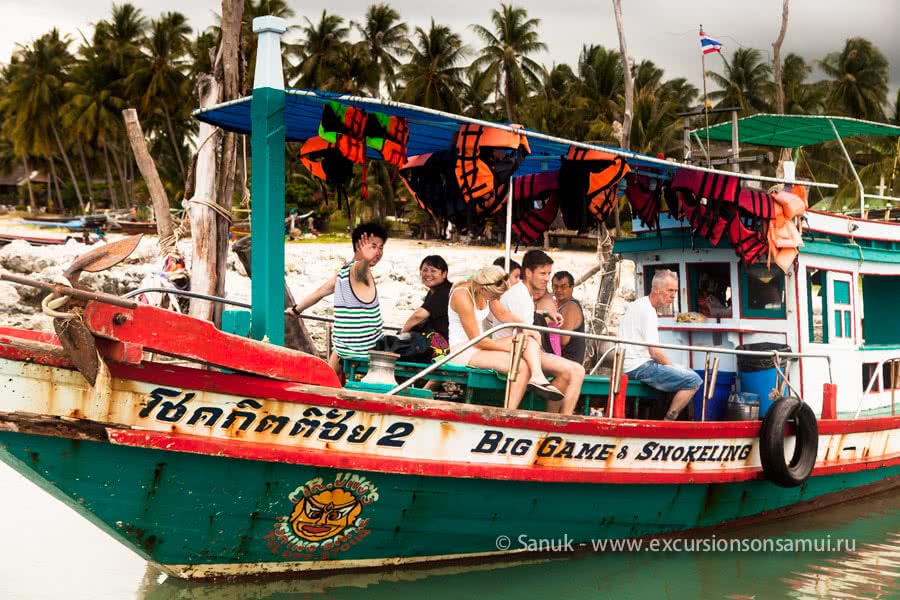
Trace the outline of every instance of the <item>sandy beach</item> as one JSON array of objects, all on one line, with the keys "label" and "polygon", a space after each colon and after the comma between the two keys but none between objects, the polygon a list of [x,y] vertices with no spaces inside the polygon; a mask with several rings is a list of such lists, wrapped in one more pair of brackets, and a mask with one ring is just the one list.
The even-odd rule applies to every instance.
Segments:
[{"label": "sandy beach", "polygon": [[[420,282],[418,268],[422,259],[429,254],[440,254],[449,264],[449,280],[462,281],[479,268],[504,253],[501,247],[472,246],[461,243],[404,239],[389,239],[383,259],[373,270],[387,326],[400,326],[406,318],[421,302],[427,290]],[[319,243],[314,241],[290,242],[285,245],[286,277],[289,286],[297,300],[314,289],[341,266],[352,255],[349,237],[345,242]],[[60,281],[64,270],[77,256],[92,249],[71,238],[66,244],[58,246],[32,246],[23,241],[16,241],[0,248],[0,269],[46,281]],[[161,268],[157,237],[145,236],[135,253],[125,261],[105,272],[85,275],[83,279],[91,288],[120,295],[142,287],[152,287]],[[52,321],[40,312],[41,291],[0,281],[0,324],[52,332]],[[554,272],[567,269],[576,279],[596,264],[595,252],[551,249],[547,252],[554,260]],[[235,255],[229,253],[225,297],[249,303],[251,299],[251,285]],[[66,237],[65,230],[47,230],[19,224],[13,219],[0,220],[0,232],[47,237]],[[595,276],[575,290],[575,296],[589,312],[596,300],[600,277]],[[331,316],[332,300],[327,298],[310,310],[314,315]],[[324,327],[311,321],[308,328],[321,349],[324,342]],[[630,264],[626,262],[622,279],[624,289],[633,288]],[[190,265],[191,243],[190,239],[179,242],[179,248]],[[621,296],[617,295],[613,311],[621,312]],[[122,236],[111,234],[106,239],[114,241]],[[524,249],[512,257],[519,260]]]}]

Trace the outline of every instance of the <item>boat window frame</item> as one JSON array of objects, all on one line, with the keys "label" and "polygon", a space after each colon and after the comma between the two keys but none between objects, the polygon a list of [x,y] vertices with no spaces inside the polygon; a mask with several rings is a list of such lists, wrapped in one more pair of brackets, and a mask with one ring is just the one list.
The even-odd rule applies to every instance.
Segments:
[{"label": "boat window frame", "polygon": [[704,267],[714,266],[720,268],[724,268],[727,272],[727,289],[730,288],[731,298],[730,314],[718,316],[703,315],[708,319],[731,319],[735,318],[735,286],[732,280],[732,262],[726,261],[693,261],[684,263],[687,296],[686,301],[688,311],[695,312],[702,314],[696,303],[699,290],[698,275],[697,270]]},{"label": "boat window frame", "polygon": [[[766,267],[759,263],[747,265],[742,262],[738,264],[738,273],[740,305],[740,318],[746,318],[782,320],[787,318],[786,283],[785,273],[778,266]],[[780,308],[751,308],[749,301],[749,284],[748,268],[760,268],[767,268],[778,280],[782,303]]]},{"label": "boat window frame", "polygon": [[827,279],[826,276],[827,269],[815,266],[807,265],[805,273],[806,278],[808,333],[807,338],[809,343],[814,344],[828,344],[830,340],[830,320],[828,314],[828,290],[826,281],[822,281],[818,284],[820,288],[822,301],[821,311],[822,323],[822,341],[816,341],[815,338],[813,297],[814,293],[812,279],[814,274],[820,273],[822,279]]}]

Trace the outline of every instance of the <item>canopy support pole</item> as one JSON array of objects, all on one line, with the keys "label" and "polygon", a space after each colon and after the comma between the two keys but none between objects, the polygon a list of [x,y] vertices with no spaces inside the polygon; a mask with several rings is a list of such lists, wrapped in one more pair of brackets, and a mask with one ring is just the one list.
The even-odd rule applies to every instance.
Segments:
[{"label": "canopy support pole", "polygon": [[866,218],[865,197],[864,187],[848,152],[836,127],[833,122],[829,117],[828,121],[832,129],[851,170],[856,181],[860,196],[860,214],[861,218]]},{"label": "canopy support pole", "polygon": [[281,56],[281,36],[287,29],[286,20],[277,17],[266,16],[253,19],[253,30],[258,36],[257,57],[251,107],[251,166],[252,170],[251,191],[251,294],[251,337],[258,339],[267,338],[270,343],[284,346],[284,277],[285,141],[286,129],[284,120],[285,96]]},{"label": "canopy support pole", "polygon": [[510,176],[509,183],[509,189],[507,201],[506,223],[505,234],[505,270],[508,274],[510,270],[511,254],[512,217],[513,211],[513,178]]}]

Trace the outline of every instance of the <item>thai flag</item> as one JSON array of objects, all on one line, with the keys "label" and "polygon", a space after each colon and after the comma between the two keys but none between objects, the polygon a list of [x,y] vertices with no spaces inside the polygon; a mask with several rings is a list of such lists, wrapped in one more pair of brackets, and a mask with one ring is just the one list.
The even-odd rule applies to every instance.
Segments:
[{"label": "thai flag", "polygon": [[701,48],[703,55],[709,54],[715,52],[721,52],[722,44],[718,41],[711,38],[702,31],[700,32]]}]

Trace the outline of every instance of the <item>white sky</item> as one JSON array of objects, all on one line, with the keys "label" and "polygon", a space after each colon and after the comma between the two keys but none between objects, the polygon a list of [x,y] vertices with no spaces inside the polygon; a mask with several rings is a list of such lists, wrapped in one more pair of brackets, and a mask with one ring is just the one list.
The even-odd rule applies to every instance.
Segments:
[{"label": "white sky", "polygon": [[[724,43],[727,57],[738,46],[757,48],[770,58],[771,45],[777,35],[781,17],[782,0],[758,0],[737,2],[726,0],[622,0],[629,53],[638,60],[650,59],[665,70],[667,78],[685,77],[700,88],[701,78],[698,27],[702,23],[707,34]],[[890,102],[895,101],[900,78],[900,3],[896,0],[791,0],[791,18],[782,53],[796,52],[808,60],[820,60],[826,53],[840,50],[848,37],[861,36],[871,40],[888,57],[890,72]],[[582,46],[590,43],[619,48],[611,0],[518,0],[513,4],[527,8],[530,16],[541,19],[540,33],[550,52],[537,58],[550,67],[553,62],[575,64]],[[80,30],[89,36],[94,22],[109,17],[113,3],[107,0],[0,0],[0,13],[6,17],[0,22],[0,62],[7,62],[16,43],[27,43],[56,26],[77,40]],[[490,27],[489,12],[500,4],[478,0],[429,1],[417,0],[391,0],[391,4],[410,25],[427,27],[432,17],[458,31],[471,46],[479,45],[468,25],[477,23]],[[220,3],[191,0],[132,0],[149,18],[175,9],[186,14],[195,30],[211,25]],[[297,15],[291,23],[302,23],[304,16],[317,23],[323,9],[350,19],[362,19],[369,2],[360,0],[287,0]],[[712,54],[707,69],[720,70],[722,61]]]}]

